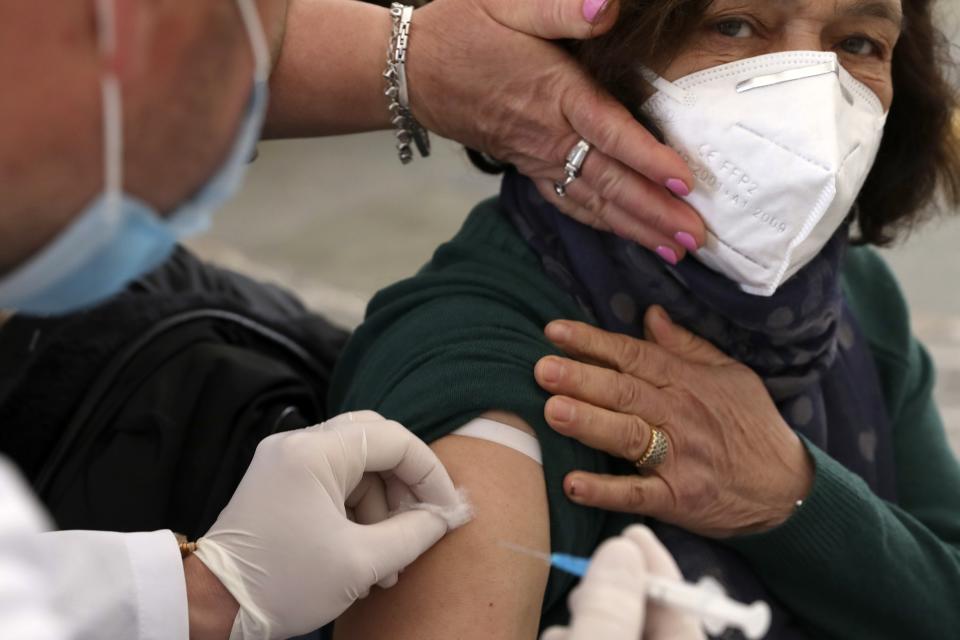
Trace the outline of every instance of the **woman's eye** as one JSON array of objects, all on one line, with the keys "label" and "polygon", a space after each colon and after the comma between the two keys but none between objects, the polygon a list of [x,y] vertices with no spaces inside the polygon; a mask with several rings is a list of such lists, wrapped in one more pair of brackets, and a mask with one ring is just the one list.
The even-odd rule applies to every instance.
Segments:
[{"label": "woman's eye", "polygon": [[870,39],[863,37],[852,37],[844,40],[840,46],[843,51],[850,54],[862,56],[868,56],[875,55],[879,49]]},{"label": "woman's eye", "polygon": [[752,36],[754,31],[751,25],[745,20],[731,19],[720,22],[715,25],[717,32],[724,36],[734,38],[747,38]]}]

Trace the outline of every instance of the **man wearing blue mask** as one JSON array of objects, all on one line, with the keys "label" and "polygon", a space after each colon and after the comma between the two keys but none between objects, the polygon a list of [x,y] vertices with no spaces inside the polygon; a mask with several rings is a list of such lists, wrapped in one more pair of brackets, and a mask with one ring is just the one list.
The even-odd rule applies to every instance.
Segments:
[{"label": "man wearing blue mask", "polygon": [[[207,228],[211,215],[237,191],[264,125],[274,136],[319,135],[390,127],[394,117],[383,98],[383,51],[391,37],[391,17],[385,9],[343,0],[204,0],[187,4],[138,0],[84,0],[53,9],[32,3],[5,2],[0,5],[0,69],[13,89],[0,102],[0,311],[0,325],[11,313],[58,315],[100,304],[169,257],[179,239]],[[0,587],[0,636],[23,638],[281,638],[315,629],[334,618],[375,584],[389,588],[404,567],[467,517],[450,479],[431,451],[402,427],[371,413],[357,413],[264,440],[231,502],[199,545],[178,548],[171,533],[62,532],[32,535],[43,519],[28,507],[11,508],[0,522],[0,542],[19,557],[28,578]],[[597,146],[583,170],[582,189],[570,191],[570,213],[656,246],[680,233],[703,239],[702,223],[682,202],[643,218],[637,194],[693,182],[681,159],[651,138],[616,102],[596,90],[564,54],[540,38],[585,37],[609,27],[617,10],[602,0],[543,0],[532,2],[441,0],[420,11],[409,42],[406,124],[419,124],[504,159],[543,180],[561,178],[566,151],[584,136]],[[380,474],[406,486],[406,494],[436,508],[390,515]],[[12,472],[0,467],[0,485],[19,491]],[[496,99],[482,80],[500,78]],[[45,602],[17,600],[33,588]]]},{"label": "man wearing blue mask", "polygon": [[[261,0],[267,37],[252,14],[239,22],[235,3],[205,2],[174,8],[131,0],[87,1],[48,17],[40,9],[4,7],[2,51],[6,76],[16,88],[16,100],[4,100],[1,178],[5,207],[0,216],[0,307],[44,314],[62,312],[102,300],[164,259],[177,239],[204,229],[211,214],[237,189],[266,119],[267,133],[280,136],[317,135],[389,128],[393,118],[383,94],[384,51],[391,35],[390,15],[381,7],[335,0]],[[692,180],[686,165],[673,151],[657,143],[622,107],[596,89],[564,54],[539,38],[514,31],[511,26],[547,37],[587,37],[612,25],[617,0],[542,0],[542,4],[486,1],[445,0],[418,10],[409,41],[407,69],[410,110],[426,126],[513,164],[536,179],[562,178],[564,157],[581,137],[594,143],[581,179],[568,196],[571,213],[652,246],[669,245],[681,257],[690,239],[701,245],[705,234],[699,217],[679,200],[669,201],[667,210],[650,210],[648,195],[653,188],[686,191]],[[268,80],[273,99],[267,113]],[[498,78],[493,92],[487,78]]]}]

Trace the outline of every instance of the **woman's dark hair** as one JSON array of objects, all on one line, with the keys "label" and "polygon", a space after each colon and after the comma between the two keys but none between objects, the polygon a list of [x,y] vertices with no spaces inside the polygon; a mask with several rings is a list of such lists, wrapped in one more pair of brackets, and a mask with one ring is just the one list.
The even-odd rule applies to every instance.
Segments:
[{"label": "woman's dark hair", "polygon": [[[879,245],[889,244],[933,209],[939,188],[948,207],[960,207],[960,125],[957,94],[947,77],[953,66],[948,39],[934,25],[934,0],[903,0],[904,31],[894,53],[892,73],[895,95],[877,160],[859,197],[858,222],[861,242]],[[637,81],[636,65],[639,60],[654,66],[669,62],[700,26],[711,0],[620,0],[620,17],[611,32],[592,40],[567,44],[597,81],[626,105],[640,105],[646,97],[643,83]],[[654,131],[656,127],[636,111],[634,115]]]}]

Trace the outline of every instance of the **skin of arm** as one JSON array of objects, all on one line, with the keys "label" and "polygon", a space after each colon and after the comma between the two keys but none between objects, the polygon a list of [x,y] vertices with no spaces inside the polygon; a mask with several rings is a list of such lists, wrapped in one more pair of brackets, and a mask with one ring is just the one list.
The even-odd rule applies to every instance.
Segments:
[{"label": "skin of arm", "polygon": [[[395,640],[530,640],[536,637],[549,568],[540,561],[517,554],[500,543],[507,542],[542,551],[550,550],[548,505],[542,467],[528,457],[505,446],[469,437],[447,436],[431,445],[449,472],[455,484],[466,489],[476,512],[474,521],[446,537],[401,574],[399,583],[389,590],[375,589],[336,621],[336,640],[389,638]],[[517,417],[490,412],[484,417],[514,426],[532,434],[533,430]]]},{"label": "skin of arm", "polygon": [[275,65],[271,81],[272,100],[266,123],[265,137],[273,138],[333,135],[390,128],[382,74],[386,61],[386,51],[392,27],[389,11],[385,8],[353,0],[272,0],[260,2],[275,59]]}]

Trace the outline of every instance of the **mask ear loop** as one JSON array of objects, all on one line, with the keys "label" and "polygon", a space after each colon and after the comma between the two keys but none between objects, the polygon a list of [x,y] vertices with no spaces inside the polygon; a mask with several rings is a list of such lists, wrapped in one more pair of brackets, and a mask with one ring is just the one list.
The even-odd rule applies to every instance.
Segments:
[{"label": "mask ear loop", "polygon": [[254,82],[259,83],[265,83],[269,79],[271,64],[271,56],[259,12],[253,0],[238,0],[238,7],[251,44],[254,61]]},{"label": "mask ear loop", "polygon": [[120,83],[116,73],[116,25],[115,0],[96,0],[98,34],[100,51],[107,69],[104,73],[101,84],[102,100],[102,116],[104,168],[104,196],[107,201],[106,211],[113,220],[119,219],[122,198],[123,172],[123,120],[122,97]]},{"label": "mask ear loop", "polygon": [[663,78],[658,74],[649,68],[641,65],[637,67],[638,73],[650,84],[660,92],[677,102],[691,107],[695,102],[695,97],[691,93],[675,84]]}]

